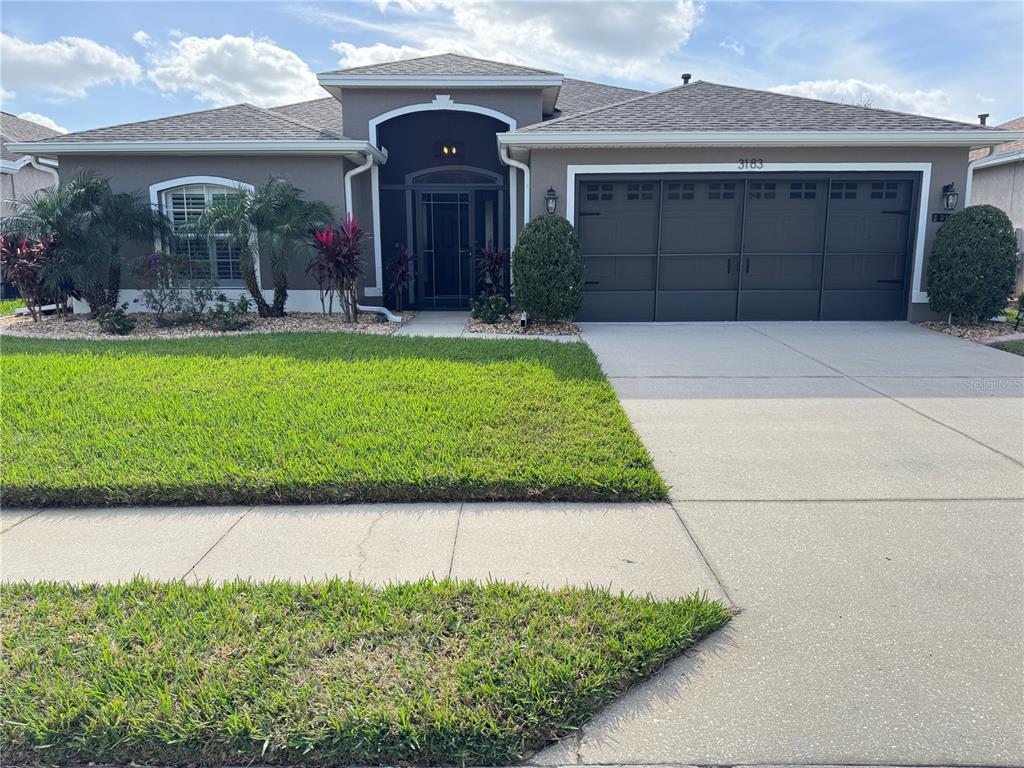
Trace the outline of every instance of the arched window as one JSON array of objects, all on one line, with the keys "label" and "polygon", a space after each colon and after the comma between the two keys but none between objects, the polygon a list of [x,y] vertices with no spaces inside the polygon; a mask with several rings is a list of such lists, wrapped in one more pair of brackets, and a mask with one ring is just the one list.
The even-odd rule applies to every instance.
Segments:
[{"label": "arched window", "polygon": [[176,254],[187,259],[193,277],[212,280],[221,287],[239,286],[243,284],[239,249],[232,235],[228,233],[208,235],[201,235],[189,231],[187,225],[198,219],[215,198],[239,194],[239,185],[232,185],[204,182],[162,187],[151,191],[159,196],[158,202],[160,209],[169,220],[173,234],[170,246]]}]

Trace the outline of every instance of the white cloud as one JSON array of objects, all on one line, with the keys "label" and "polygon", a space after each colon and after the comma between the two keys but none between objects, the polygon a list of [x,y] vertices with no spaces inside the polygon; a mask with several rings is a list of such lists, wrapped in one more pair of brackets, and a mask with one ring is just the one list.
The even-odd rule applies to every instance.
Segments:
[{"label": "white cloud", "polygon": [[632,80],[675,81],[677,72],[668,69],[665,60],[684,46],[703,17],[704,5],[698,0],[622,3],[525,3],[512,0],[487,0],[483,2],[465,2],[461,0],[378,0],[378,7],[390,17],[389,33],[401,44],[358,46],[342,41],[332,47],[342,55],[341,66],[356,66],[374,61],[452,51],[486,58],[536,66],[585,76]]},{"label": "white cloud", "polygon": [[780,93],[831,101],[953,119],[970,120],[955,112],[951,96],[941,89],[923,90],[900,90],[882,83],[872,83],[852,78],[843,80],[828,80],[802,81],[795,84],[774,86],[770,90]]},{"label": "white cloud", "polygon": [[141,69],[134,59],[87,38],[65,37],[39,44],[29,42],[0,32],[0,73],[6,98],[12,98],[17,90],[34,91],[39,90],[65,97],[86,97],[88,89],[94,86],[122,82],[136,82],[141,74]]},{"label": "white cloud", "polygon": [[22,112],[16,117],[38,124],[56,131],[60,133],[68,133],[68,129],[61,126],[48,116],[32,112]]},{"label": "white cloud", "polygon": [[264,107],[316,98],[326,95],[317,83],[315,75],[300,57],[291,51],[280,47],[267,38],[241,37],[227,34],[220,37],[184,37],[150,54],[147,76],[164,93],[191,92],[197,100],[221,106],[247,101]]},{"label": "white cloud", "polygon": [[720,42],[719,46],[740,56],[745,56],[745,49],[744,45],[735,39],[730,37],[727,37]]},{"label": "white cloud", "polygon": [[153,42],[152,37],[146,32],[142,30],[139,30],[132,35],[133,41],[144,48],[148,48]]}]

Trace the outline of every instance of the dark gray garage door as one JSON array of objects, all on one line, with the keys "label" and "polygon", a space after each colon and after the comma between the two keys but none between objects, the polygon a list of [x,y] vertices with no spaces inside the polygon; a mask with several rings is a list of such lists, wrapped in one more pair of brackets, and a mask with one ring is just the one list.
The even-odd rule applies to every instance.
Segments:
[{"label": "dark gray garage door", "polygon": [[586,178],[580,182],[577,224],[585,258],[586,286],[581,319],[618,321],[741,320],[774,319],[897,319],[905,316],[905,285],[913,190],[910,178],[816,176],[736,178],[665,177],[656,179]]}]

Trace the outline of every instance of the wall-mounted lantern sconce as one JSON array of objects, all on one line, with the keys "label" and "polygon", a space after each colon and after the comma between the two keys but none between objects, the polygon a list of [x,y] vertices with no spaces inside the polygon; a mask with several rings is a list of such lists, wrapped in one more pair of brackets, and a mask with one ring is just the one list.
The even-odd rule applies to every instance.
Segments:
[{"label": "wall-mounted lantern sconce", "polygon": [[553,187],[549,187],[544,197],[547,214],[555,214],[557,207],[557,203],[558,197],[556,192]]},{"label": "wall-mounted lantern sconce", "polygon": [[943,186],[943,201],[945,210],[950,211],[955,210],[958,204],[959,194],[955,188],[955,183],[951,183]]}]

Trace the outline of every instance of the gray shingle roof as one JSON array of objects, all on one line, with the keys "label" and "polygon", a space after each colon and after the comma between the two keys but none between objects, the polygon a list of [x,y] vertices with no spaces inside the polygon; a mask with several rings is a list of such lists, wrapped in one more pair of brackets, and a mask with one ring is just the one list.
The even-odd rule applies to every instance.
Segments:
[{"label": "gray shingle roof", "polygon": [[248,104],[240,104],[226,107],[144,121],[88,130],[51,137],[48,141],[64,143],[89,142],[176,141],[232,141],[298,140],[302,141],[333,140],[345,138],[327,127],[308,124],[293,116]]},{"label": "gray shingle roof", "polygon": [[546,75],[558,76],[560,73],[525,66],[469,57],[458,54],[449,53],[330,71],[321,74],[365,75],[369,76],[384,75],[413,76],[462,75],[501,76],[523,76]]},{"label": "gray shingle roof", "polygon": [[[993,156],[1015,152],[1024,151],[1024,140],[1016,140],[996,145],[992,150],[991,155]],[[998,128],[1019,131],[1024,130],[1024,115],[997,126]],[[970,152],[970,158],[972,161],[984,158],[990,155],[988,149],[981,149]]]},{"label": "gray shingle roof", "polygon": [[640,96],[645,95],[646,91],[607,85],[589,81],[568,78],[564,78],[559,93],[555,108],[554,117],[562,117],[590,110]]},{"label": "gray shingle roof", "polygon": [[0,112],[0,157],[6,161],[17,162],[24,154],[9,151],[6,146],[8,142],[19,142],[40,140],[62,135],[60,132],[5,112]]},{"label": "gray shingle roof", "polygon": [[981,126],[948,120],[742,88],[698,81],[632,99],[523,128],[519,133],[576,132],[783,131],[831,131],[969,130]]},{"label": "gray shingle roof", "polygon": [[333,97],[327,97],[319,99],[270,108],[270,111],[296,119],[305,124],[326,130],[339,136],[343,136],[343,118],[342,103]]}]

